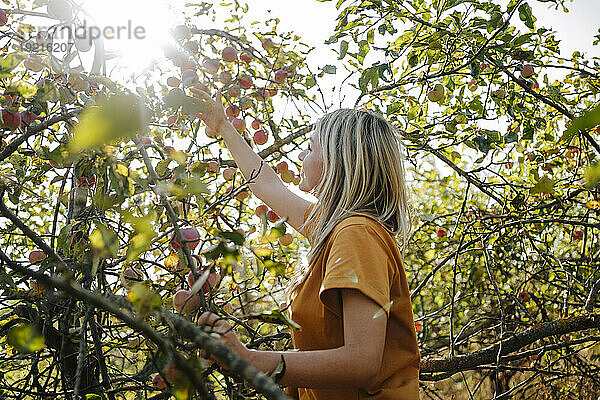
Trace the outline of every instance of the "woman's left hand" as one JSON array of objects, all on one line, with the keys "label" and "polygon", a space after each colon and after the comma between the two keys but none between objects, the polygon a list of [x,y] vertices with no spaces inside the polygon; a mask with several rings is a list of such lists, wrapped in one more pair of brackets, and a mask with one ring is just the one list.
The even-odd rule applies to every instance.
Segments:
[{"label": "woman's left hand", "polygon": [[[199,318],[197,323],[206,333],[217,333],[219,336],[218,340],[225,345],[238,356],[248,362],[250,362],[250,350],[243,345],[236,335],[231,326],[225,319],[211,312],[204,312]],[[221,362],[212,355],[211,355],[210,359],[216,362],[222,367],[226,368]],[[201,354],[205,354],[204,349]]]}]

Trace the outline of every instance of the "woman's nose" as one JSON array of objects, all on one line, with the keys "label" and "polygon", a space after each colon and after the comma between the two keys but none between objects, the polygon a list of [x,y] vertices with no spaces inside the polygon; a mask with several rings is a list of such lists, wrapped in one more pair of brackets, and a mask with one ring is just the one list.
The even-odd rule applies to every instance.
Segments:
[{"label": "woman's nose", "polygon": [[305,150],[303,150],[299,155],[298,157],[301,162],[303,161],[306,155],[307,151]]}]

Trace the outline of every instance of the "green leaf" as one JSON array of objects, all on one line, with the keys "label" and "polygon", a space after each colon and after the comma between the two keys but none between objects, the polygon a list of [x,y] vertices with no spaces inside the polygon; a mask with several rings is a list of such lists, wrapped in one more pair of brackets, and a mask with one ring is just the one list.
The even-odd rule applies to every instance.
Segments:
[{"label": "green leaf", "polygon": [[227,232],[223,231],[217,233],[216,236],[231,241],[237,245],[243,245],[245,241],[245,239],[243,235],[242,235],[238,232],[234,231],[232,232]]},{"label": "green leaf", "polygon": [[24,59],[29,58],[25,54],[21,53],[12,53],[5,56],[0,59],[0,78],[10,77],[12,72]]},{"label": "green leaf", "polygon": [[148,315],[151,311],[156,310],[160,310],[162,303],[161,297],[148,288],[144,283],[135,283],[131,288],[127,296],[128,300],[133,304],[141,315],[144,316]]},{"label": "green leaf", "polygon": [[519,16],[520,18],[528,28],[533,29],[535,28],[534,23],[537,19],[533,16],[531,8],[528,3],[524,3],[518,8],[519,12]]},{"label": "green leaf", "polygon": [[587,112],[572,121],[570,126],[566,130],[562,136],[561,141],[568,142],[574,135],[580,131],[585,131],[596,126],[596,125],[600,125],[600,106],[597,107]]},{"label": "green leaf", "polygon": [[36,94],[37,90],[36,86],[28,82],[24,81],[18,81],[18,82],[10,84],[8,88],[6,89],[5,93],[11,95],[18,95],[22,97],[27,99],[32,97]]},{"label": "green leaf", "polygon": [[323,70],[324,73],[331,74],[335,74],[337,69],[336,66],[332,65],[325,65],[322,70]]},{"label": "green leaf", "polygon": [[38,351],[44,348],[45,344],[44,337],[39,334],[30,324],[20,323],[10,328],[7,337],[7,342],[21,353],[30,353]]},{"label": "green leaf", "polygon": [[338,59],[342,59],[346,56],[348,49],[349,44],[348,41],[344,40],[342,40],[340,44],[340,53]]},{"label": "green leaf", "polygon": [[550,194],[554,192],[554,188],[555,182],[551,179],[546,176],[542,176],[538,181],[535,186],[530,189],[530,193],[533,194],[537,194],[546,193]]},{"label": "green leaf", "polygon": [[119,139],[129,138],[133,136],[145,126],[147,122],[147,110],[136,96],[120,94],[112,97],[105,103],[97,107],[93,107],[89,108],[83,112],[74,131],[74,136],[70,142],[68,147],[71,152],[76,153],[89,149],[110,143]]},{"label": "green leaf", "polygon": [[91,246],[96,252],[99,257],[104,258],[113,258],[117,256],[119,249],[119,239],[115,232],[103,225],[98,223],[98,227],[89,237]]},{"label": "green leaf", "polygon": [[589,188],[593,188],[600,183],[600,165],[595,165],[586,169],[585,174],[585,178],[586,184]]}]

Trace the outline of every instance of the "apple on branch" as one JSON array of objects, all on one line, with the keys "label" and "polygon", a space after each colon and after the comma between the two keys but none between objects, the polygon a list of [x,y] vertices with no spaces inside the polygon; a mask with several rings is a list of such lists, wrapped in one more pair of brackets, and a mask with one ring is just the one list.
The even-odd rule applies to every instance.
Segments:
[{"label": "apple on branch", "polygon": [[437,83],[432,90],[430,90],[427,94],[428,99],[433,102],[439,102],[443,100],[444,98],[444,86],[441,84]]},{"label": "apple on branch", "polygon": [[28,258],[30,263],[33,264],[40,262],[48,257],[47,256],[42,250],[34,250],[32,251],[31,251]]},{"label": "apple on branch", "polygon": [[241,74],[238,79],[240,86],[245,89],[248,89],[252,87],[253,81],[251,76],[247,74]]},{"label": "apple on branch", "polygon": [[[213,272],[209,272],[208,276],[206,280],[202,286],[202,290],[204,294],[210,293],[211,289],[216,288],[218,284],[221,279],[220,274]],[[187,276],[187,282],[191,290],[194,285],[196,280],[191,272]],[[198,275],[199,279],[205,274],[205,270],[199,270]]]},{"label": "apple on branch", "polygon": [[268,141],[268,137],[265,131],[261,129],[261,130],[256,131],[253,136],[254,142],[259,145],[263,145]]},{"label": "apple on branch", "polygon": [[[194,249],[199,244],[200,238],[200,234],[198,230],[193,226],[181,227],[180,231],[190,251]],[[177,236],[174,231],[170,242],[172,249],[177,252],[180,249],[181,245]]]},{"label": "apple on branch", "polygon": [[535,71],[534,70],[534,66],[530,64],[525,64],[522,69],[521,72],[521,76],[526,79],[534,75]]},{"label": "apple on branch", "polygon": [[190,290],[178,290],[173,296],[173,306],[179,313],[184,314],[189,314],[199,308],[201,304],[201,300],[199,295],[197,294],[192,295]]},{"label": "apple on branch", "polygon": [[215,59],[204,59],[202,64],[203,66],[210,74],[214,74],[219,70],[220,66],[219,61]]},{"label": "apple on branch", "polygon": [[222,58],[224,61],[229,63],[237,61],[238,56],[237,52],[233,47],[229,46],[224,48],[221,54]]},{"label": "apple on branch", "polygon": [[227,167],[223,172],[223,176],[226,181],[229,181],[234,179],[236,173],[236,169],[231,167]]}]

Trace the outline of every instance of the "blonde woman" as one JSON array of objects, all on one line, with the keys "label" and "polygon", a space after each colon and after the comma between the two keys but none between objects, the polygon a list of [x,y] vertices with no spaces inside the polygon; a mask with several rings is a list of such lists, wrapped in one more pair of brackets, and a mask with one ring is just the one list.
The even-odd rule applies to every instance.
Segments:
[{"label": "blonde woman", "polygon": [[[270,375],[295,398],[324,400],[375,399],[419,399],[418,377],[420,357],[416,337],[409,290],[396,237],[400,235],[405,244],[410,230],[410,216],[399,139],[392,126],[380,115],[363,110],[342,109],[326,115],[317,122],[308,147],[299,156],[302,166],[301,190],[311,193],[319,200],[314,204],[296,195],[287,188],[272,169],[265,164],[249,189],[306,238],[312,246],[308,256],[308,267],[292,280],[288,295],[290,317],[303,328],[291,333],[295,351],[280,352],[250,350],[241,343],[227,322],[208,312],[200,317],[199,324],[210,324],[221,334],[221,341],[238,355],[268,375],[276,369],[280,373]],[[208,95],[203,96],[209,107],[202,117],[207,126],[221,134],[245,179],[259,169],[263,160],[254,152],[226,119],[219,91],[215,101]]]}]

